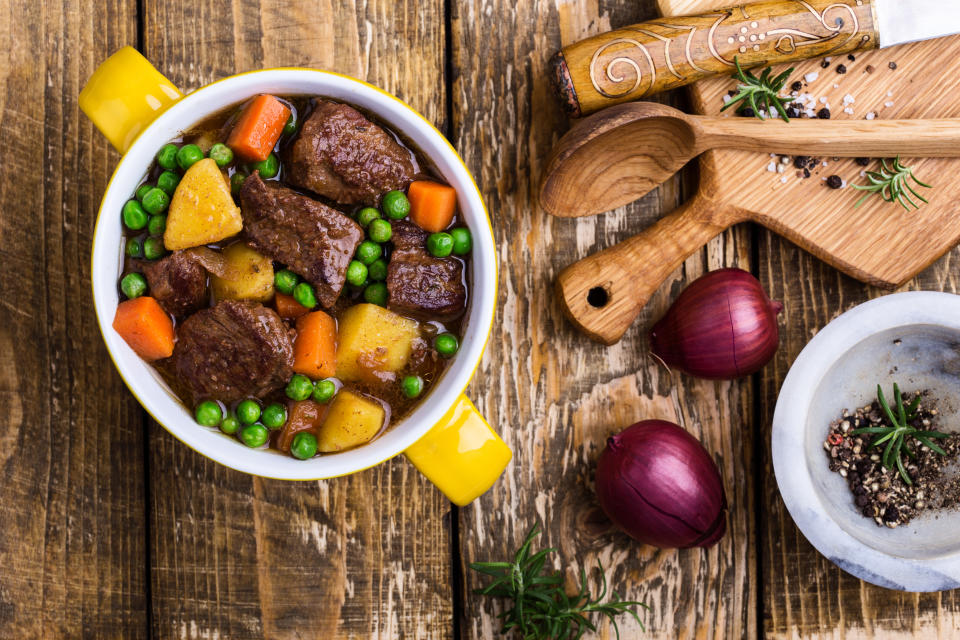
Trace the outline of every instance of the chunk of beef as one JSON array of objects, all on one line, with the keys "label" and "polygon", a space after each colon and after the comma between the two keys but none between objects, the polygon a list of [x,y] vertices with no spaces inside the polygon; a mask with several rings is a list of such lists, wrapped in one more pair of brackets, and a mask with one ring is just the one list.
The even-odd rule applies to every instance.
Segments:
[{"label": "chunk of beef", "polygon": [[206,270],[188,253],[177,251],[156,262],[144,261],[143,271],[148,283],[150,295],[156,299],[163,309],[179,319],[184,317],[206,306],[208,299]]},{"label": "chunk of beef", "polygon": [[362,203],[375,205],[379,196],[389,190],[405,188],[412,180],[416,172],[411,152],[400,144],[384,129],[370,121],[351,106],[327,100],[316,100],[314,109],[303,124],[298,136],[289,148],[284,167],[286,179],[290,183],[342,203]]},{"label": "chunk of beef", "polygon": [[314,286],[319,303],[327,309],[334,305],[346,281],[346,270],[364,236],[363,229],[355,222],[340,212],[319,202],[273,182],[264,182],[255,171],[244,181],[240,195],[244,229],[253,246],[262,253],[286,265]]},{"label": "chunk of beef", "polygon": [[386,283],[389,294],[389,308],[399,313],[424,319],[453,320],[464,313],[466,300],[466,289],[463,282],[461,261],[454,258],[438,258],[430,255],[425,248],[428,234],[413,223],[403,220],[393,223],[393,238],[394,247],[389,264]]},{"label": "chunk of beef", "polygon": [[249,397],[259,397],[286,384],[292,374],[293,350],[290,331],[280,317],[272,310],[254,302],[225,300],[212,307],[197,312],[183,322],[177,332],[177,339],[169,369],[195,406],[200,400],[211,399],[229,403]]}]

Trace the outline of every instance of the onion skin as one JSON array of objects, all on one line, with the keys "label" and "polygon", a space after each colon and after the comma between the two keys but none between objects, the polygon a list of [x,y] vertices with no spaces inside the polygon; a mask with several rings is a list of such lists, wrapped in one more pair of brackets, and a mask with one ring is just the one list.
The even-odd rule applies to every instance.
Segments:
[{"label": "onion skin", "polygon": [[783,309],[782,304],[770,300],[757,279],[748,272],[738,269],[721,269],[706,274],[695,281],[684,290],[665,315],[650,331],[651,351],[667,364],[696,377],[710,379],[734,379],[756,373],[774,356],[779,344],[777,316]]},{"label": "onion skin", "polygon": [[630,536],[640,542],[662,548],[710,547],[717,543],[726,532],[726,498],[719,471],[713,460],[697,439],[675,424],[657,419],[640,422],[609,438],[597,465],[596,490],[600,505],[609,518]]}]

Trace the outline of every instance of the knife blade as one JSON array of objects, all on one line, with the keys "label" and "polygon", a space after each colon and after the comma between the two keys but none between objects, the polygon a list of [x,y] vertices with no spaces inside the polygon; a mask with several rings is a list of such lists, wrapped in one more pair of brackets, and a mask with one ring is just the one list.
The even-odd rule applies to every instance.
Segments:
[{"label": "knife blade", "polygon": [[746,68],[823,56],[832,56],[960,33],[960,0],[765,0],[698,15],[665,17],[611,31],[567,46],[555,55],[550,64],[554,86],[567,112],[574,117],[588,114],[610,105],[634,100],[688,84],[712,75],[732,73],[736,62]]}]

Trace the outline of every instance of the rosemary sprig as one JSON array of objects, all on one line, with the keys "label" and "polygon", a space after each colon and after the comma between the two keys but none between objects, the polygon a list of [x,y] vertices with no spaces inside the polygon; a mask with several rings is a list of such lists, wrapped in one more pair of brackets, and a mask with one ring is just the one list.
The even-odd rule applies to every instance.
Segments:
[{"label": "rosemary sprig", "polygon": [[649,609],[645,603],[621,600],[619,594],[611,593],[609,602],[602,602],[607,594],[607,585],[603,567],[598,563],[603,584],[598,597],[592,597],[588,588],[586,572],[581,570],[579,592],[571,597],[564,589],[562,575],[558,572],[543,572],[548,554],[555,552],[556,548],[547,548],[531,554],[532,541],[540,532],[539,525],[535,525],[528,533],[523,544],[516,552],[511,562],[476,562],[469,565],[471,569],[492,577],[492,581],[484,587],[474,590],[477,594],[507,599],[513,606],[498,615],[503,623],[501,634],[516,630],[524,640],[575,640],[581,638],[587,630],[596,631],[596,625],[587,617],[594,612],[604,615],[611,621],[618,639],[619,631],[615,616],[627,612],[644,628],[639,616],[630,607],[639,606]]},{"label": "rosemary sprig", "polygon": [[910,168],[902,165],[899,155],[892,163],[892,167],[888,166],[886,159],[881,160],[882,167],[880,171],[871,171],[866,173],[869,184],[865,185],[853,185],[854,189],[868,192],[856,203],[855,207],[859,207],[871,194],[878,193],[885,202],[899,202],[908,212],[911,205],[915,210],[920,207],[910,197],[910,193],[924,203],[929,202],[911,186],[909,180],[912,179],[917,185],[927,188],[933,188],[928,184],[924,183],[917,179]]},{"label": "rosemary sprig", "polygon": [[891,409],[884,396],[880,385],[877,386],[877,399],[887,418],[892,426],[860,428],[852,431],[850,435],[871,434],[878,435],[867,447],[872,448],[887,443],[882,456],[882,465],[888,469],[897,469],[906,484],[912,485],[912,481],[907,473],[902,460],[901,452],[905,451],[909,457],[916,459],[916,455],[906,440],[908,436],[941,455],[946,456],[946,452],[932,441],[932,439],[948,438],[950,434],[929,430],[921,431],[909,423],[917,418],[917,412],[921,399],[919,393],[909,405],[905,406],[897,383],[893,386],[896,413]]},{"label": "rosemary sprig", "polygon": [[762,71],[759,78],[755,76],[748,70],[743,70],[737,57],[734,57],[736,72],[731,77],[740,81],[738,87],[739,93],[730,100],[720,111],[724,111],[741,102],[749,104],[757,118],[765,119],[770,107],[774,108],[785,122],[790,122],[787,112],[787,98],[780,97],[779,93],[794,69],[790,68],[779,75],[771,79],[772,68],[768,67]]}]

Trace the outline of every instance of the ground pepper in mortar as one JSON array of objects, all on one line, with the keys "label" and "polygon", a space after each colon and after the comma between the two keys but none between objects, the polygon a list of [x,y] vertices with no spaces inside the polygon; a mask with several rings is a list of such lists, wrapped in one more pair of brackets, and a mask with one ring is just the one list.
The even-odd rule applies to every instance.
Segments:
[{"label": "ground pepper in mortar", "polygon": [[[960,504],[960,474],[950,467],[960,454],[960,435],[956,434],[936,440],[936,446],[946,452],[945,456],[914,440],[906,439],[916,455],[916,459],[903,455],[904,469],[912,480],[912,485],[906,482],[896,468],[886,468],[883,464],[884,445],[869,447],[875,436],[870,434],[853,434],[858,429],[893,426],[877,400],[871,404],[851,411],[845,409],[840,418],[832,422],[823,445],[829,460],[829,468],[846,479],[858,510],[866,517],[873,518],[877,525],[892,528],[907,523],[925,511],[944,510]],[[921,430],[937,430],[940,414],[928,390],[903,394],[903,402],[908,406],[919,398],[914,417],[907,424]]]}]

